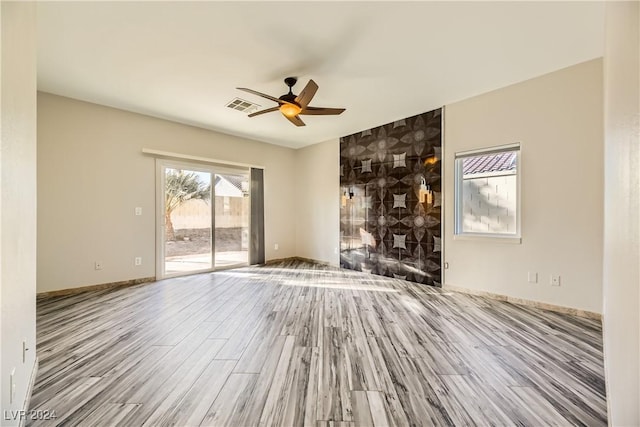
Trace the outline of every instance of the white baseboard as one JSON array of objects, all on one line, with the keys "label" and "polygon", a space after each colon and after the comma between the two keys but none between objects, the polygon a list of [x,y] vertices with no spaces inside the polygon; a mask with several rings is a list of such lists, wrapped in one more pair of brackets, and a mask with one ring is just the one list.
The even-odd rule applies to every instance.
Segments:
[{"label": "white baseboard", "polygon": [[566,314],[572,315],[580,317],[598,320],[602,320],[602,315],[599,313],[568,307],[560,306],[542,302],[520,298],[478,290],[461,287],[453,285],[443,284],[442,289],[445,290],[473,295],[482,296],[502,301],[505,301],[520,305]]},{"label": "white baseboard", "polygon": [[156,281],[156,277],[144,277],[146,278],[141,278],[115,282],[105,283],[93,285],[49,291],[36,293],[38,298],[49,297],[56,297],[60,296],[73,295],[78,293],[123,287],[133,286],[145,283],[148,283]]}]

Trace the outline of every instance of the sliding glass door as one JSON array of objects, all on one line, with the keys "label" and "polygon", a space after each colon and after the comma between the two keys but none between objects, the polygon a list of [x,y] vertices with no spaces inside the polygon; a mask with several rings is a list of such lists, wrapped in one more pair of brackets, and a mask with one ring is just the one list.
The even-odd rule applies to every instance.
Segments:
[{"label": "sliding glass door", "polygon": [[214,259],[216,268],[225,268],[248,264],[249,258],[248,254],[249,240],[249,178],[248,174],[215,174],[215,181],[215,255]]},{"label": "sliding glass door", "polygon": [[169,277],[246,265],[248,264],[249,208],[249,170],[229,170],[199,165],[158,160],[158,217],[157,277]]}]

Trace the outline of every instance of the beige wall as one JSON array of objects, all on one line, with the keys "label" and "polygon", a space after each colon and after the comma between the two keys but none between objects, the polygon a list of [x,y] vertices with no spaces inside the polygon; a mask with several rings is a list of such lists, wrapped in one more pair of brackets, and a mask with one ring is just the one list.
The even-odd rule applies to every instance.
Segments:
[{"label": "beige wall", "polygon": [[339,265],[339,254],[335,252],[339,247],[339,140],[335,139],[296,150],[296,175],[294,179],[296,183],[296,255],[307,258],[328,262],[334,265]]},{"label": "beige wall", "polygon": [[605,141],[604,160],[605,191],[604,195],[605,217],[604,237],[603,314],[605,367],[609,408],[609,424],[613,426],[640,426],[640,350],[639,327],[640,297],[640,140],[640,8],[638,2],[608,2],[606,12],[606,36],[604,65],[605,117]]},{"label": "beige wall", "polygon": [[[155,159],[140,152],[144,148],[264,166],[265,194],[265,226],[266,260],[295,256],[295,233],[291,233],[291,224],[295,223],[297,199],[292,178],[295,155],[295,150],[231,136],[124,111],[43,93],[38,93],[38,292],[155,276]],[[134,258],[140,256],[144,260],[141,266],[134,266]],[[143,216],[134,216],[134,207],[142,207]],[[104,269],[97,271],[94,267],[95,261],[102,261]],[[279,250],[273,248],[277,242]]]},{"label": "beige wall", "polygon": [[[602,61],[597,59],[447,106],[445,110],[444,203],[444,256],[450,267],[445,272],[445,284],[596,312],[602,310],[602,257],[603,189],[602,140],[603,130]],[[484,239],[464,240],[454,238],[454,156],[456,152],[507,144],[521,142],[521,220],[522,244],[514,244]],[[561,287],[550,287],[551,274],[561,275]],[[528,272],[538,272],[538,284],[528,283]]]},{"label": "beige wall", "polygon": [[[35,362],[36,224],[36,8],[34,3],[1,2],[1,84],[0,201],[1,210],[0,229],[0,301],[1,307],[0,324],[1,354],[0,391],[1,397],[0,424],[4,426],[17,425],[19,421],[3,419],[6,412],[23,409],[29,383]],[[15,397],[10,404],[10,371],[15,368]],[[24,362],[22,351],[23,340],[27,341],[28,350]]]}]

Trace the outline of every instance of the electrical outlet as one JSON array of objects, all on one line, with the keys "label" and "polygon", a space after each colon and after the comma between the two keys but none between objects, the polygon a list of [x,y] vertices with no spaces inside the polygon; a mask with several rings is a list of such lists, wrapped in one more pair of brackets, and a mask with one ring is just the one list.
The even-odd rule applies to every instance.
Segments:
[{"label": "electrical outlet", "polygon": [[142,265],[142,258],[140,257],[135,257],[135,258],[134,262],[135,266],[139,266]]},{"label": "electrical outlet", "polygon": [[538,276],[537,272],[528,272],[528,282],[531,283],[538,283]]},{"label": "electrical outlet", "polygon": [[103,269],[103,265],[102,261],[95,261],[95,270],[101,270]]},{"label": "electrical outlet", "polygon": [[279,250],[279,245],[280,244],[276,243],[274,245],[274,250]]},{"label": "electrical outlet", "polygon": [[135,215],[137,216],[141,216],[142,214],[142,208],[140,207],[136,207],[135,210]]},{"label": "electrical outlet", "polygon": [[550,278],[550,284],[553,286],[560,286],[561,284],[561,278],[558,274],[558,276],[551,275]]},{"label": "electrical outlet", "polygon": [[334,249],[334,254],[338,254],[338,249],[336,246]]}]

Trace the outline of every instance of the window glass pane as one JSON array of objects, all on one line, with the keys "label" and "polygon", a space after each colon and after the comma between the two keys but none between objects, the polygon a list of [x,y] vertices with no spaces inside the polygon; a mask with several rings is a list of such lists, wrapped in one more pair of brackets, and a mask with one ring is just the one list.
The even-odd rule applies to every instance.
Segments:
[{"label": "window glass pane", "polygon": [[164,191],[165,201],[165,220],[164,235],[165,247],[164,274],[179,274],[211,269],[211,173],[192,170],[187,170],[164,167],[165,185]]},{"label": "window glass pane", "polygon": [[518,167],[518,149],[500,152],[480,153],[476,155],[457,158],[457,188],[460,193],[457,198],[458,204],[456,211],[457,215],[458,233],[476,233],[500,235],[518,235],[517,213],[518,205],[517,189]]},{"label": "window glass pane", "polygon": [[249,174],[215,174],[215,268],[248,264],[248,259],[250,209],[249,188]]}]

